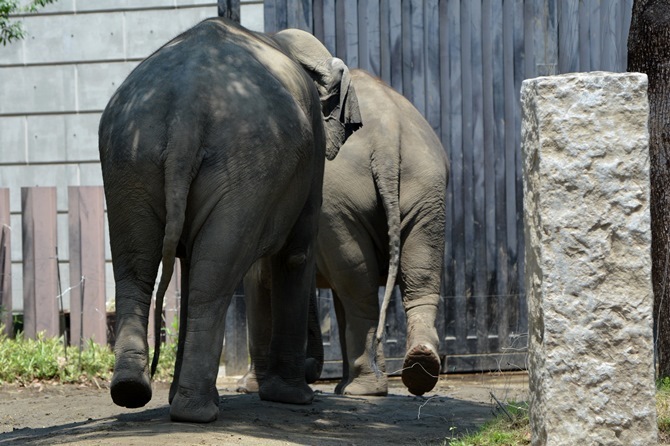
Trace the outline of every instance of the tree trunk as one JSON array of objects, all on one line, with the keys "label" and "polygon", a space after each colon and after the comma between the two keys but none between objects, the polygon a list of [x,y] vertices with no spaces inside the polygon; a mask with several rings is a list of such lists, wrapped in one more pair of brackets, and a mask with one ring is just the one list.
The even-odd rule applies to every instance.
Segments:
[{"label": "tree trunk", "polygon": [[227,18],[240,23],[240,0],[218,0],[218,16]]},{"label": "tree trunk", "polygon": [[651,186],[650,199],[652,239],[652,277],[654,296],[654,331],[656,338],[657,369],[660,377],[670,376],[670,194],[670,0],[634,0],[631,26],[628,41],[628,71],[646,73],[648,77],[648,94],[650,107],[649,126],[650,174]]}]

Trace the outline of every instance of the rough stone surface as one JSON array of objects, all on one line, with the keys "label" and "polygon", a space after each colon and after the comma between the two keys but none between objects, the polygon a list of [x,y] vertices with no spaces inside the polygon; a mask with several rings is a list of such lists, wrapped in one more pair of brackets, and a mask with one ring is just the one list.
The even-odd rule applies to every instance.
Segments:
[{"label": "rough stone surface", "polygon": [[641,74],[595,72],[537,78],[524,81],[521,93],[523,116],[522,130],[526,251],[526,279],[529,307],[529,364],[532,443],[538,445],[651,445],[657,442],[653,362],[651,265],[650,242],[647,77]]}]

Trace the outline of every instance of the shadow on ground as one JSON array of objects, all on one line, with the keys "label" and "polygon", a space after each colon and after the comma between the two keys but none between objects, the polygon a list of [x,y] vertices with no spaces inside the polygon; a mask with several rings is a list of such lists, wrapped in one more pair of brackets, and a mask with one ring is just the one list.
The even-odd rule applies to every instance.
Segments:
[{"label": "shadow on ground", "polygon": [[0,397],[0,445],[13,444],[49,445],[58,444],[92,445],[123,444],[130,445],[219,444],[270,445],[276,444],[313,445],[353,445],[382,444],[438,445],[446,443],[445,439],[475,430],[493,416],[495,407],[490,392],[500,400],[518,400],[526,398],[526,374],[502,375],[480,375],[443,376],[434,391],[423,397],[410,396],[398,381],[393,379],[389,397],[343,397],[331,393],[335,383],[319,383],[314,386],[317,392],[313,405],[299,406],[259,401],[258,395],[236,394],[234,380],[220,381],[219,388],[221,394],[219,419],[212,424],[173,423],[169,421],[169,408],[167,404],[168,385],[156,384],[152,401],[146,408],[127,410],[113,405],[107,389],[56,386],[39,389],[4,388]]}]

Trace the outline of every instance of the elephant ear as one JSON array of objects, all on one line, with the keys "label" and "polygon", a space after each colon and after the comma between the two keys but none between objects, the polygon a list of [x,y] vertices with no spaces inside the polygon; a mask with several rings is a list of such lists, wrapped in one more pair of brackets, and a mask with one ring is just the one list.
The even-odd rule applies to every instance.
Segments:
[{"label": "elephant ear", "polygon": [[340,148],[351,134],[362,126],[362,122],[357,97],[351,81],[351,76],[348,68],[341,59],[333,57],[318,39],[309,33],[296,29],[287,29],[277,33],[272,37],[290,57],[301,65],[314,81],[320,96],[327,140],[326,149],[326,156],[330,161],[336,156]]},{"label": "elephant ear", "polygon": [[322,109],[327,140],[326,149],[326,155],[329,160],[335,158],[340,148],[349,137],[362,126],[362,121],[357,96],[351,81],[351,75],[348,68],[340,58],[330,58],[326,63],[327,67],[325,71],[331,73],[327,76],[330,78],[325,85],[320,85],[319,91],[321,98]]}]

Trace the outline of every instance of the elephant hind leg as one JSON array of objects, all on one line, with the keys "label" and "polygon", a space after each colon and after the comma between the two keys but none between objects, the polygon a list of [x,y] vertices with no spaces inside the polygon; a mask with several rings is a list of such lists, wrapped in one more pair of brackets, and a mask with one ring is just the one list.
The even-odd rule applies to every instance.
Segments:
[{"label": "elephant hind leg", "polygon": [[113,195],[108,193],[108,213],[110,229],[110,240],[115,280],[116,323],[115,362],[110,391],[113,402],[122,407],[135,408],[144,406],[152,397],[149,369],[147,330],[151,298],[160,262],[163,231],[163,223],[155,216],[146,212],[141,199],[126,191],[120,191]]},{"label": "elephant hind leg", "polygon": [[424,203],[408,218],[403,236],[400,272],[400,287],[403,297],[403,304],[407,317],[407,345],[402,374],[403,382],[412,394],[421,395],[433,389],[438,380],[441,367],[438,351],[439,339],[435,324],[440,294],[441,275],[444,249],[444,217],[443,208],[439,204],[432,206],[428,203]]},{"label": "elephant hind leg", "polygon": [[272,333],[268,357],[267,369],[259,388],[259,396],[263,400],[295,404],[310,404],[315,394],[306,382],[306,352],[305,347],[307,342],[309,303],[310,295],[314,292],[315,262],[314,246],[319,213],[318,196],[315,191],[307,202],[290,232],[284,245],[277,253],[271,256],[272,280],[271,302],[272,312]]}]

